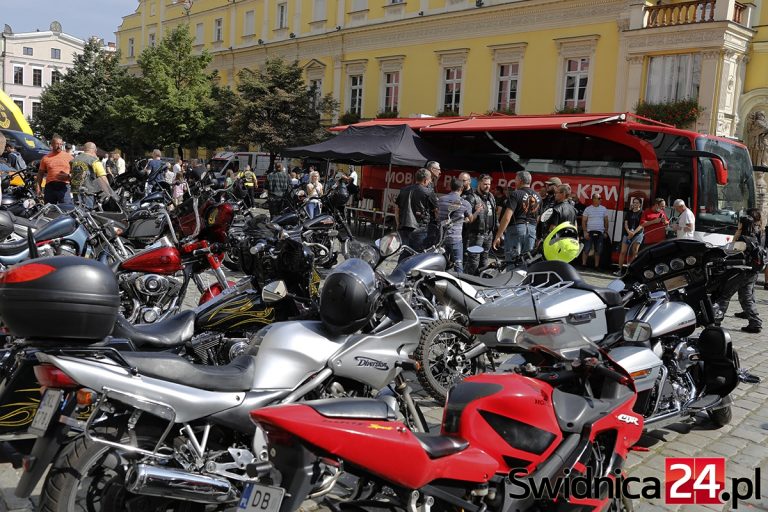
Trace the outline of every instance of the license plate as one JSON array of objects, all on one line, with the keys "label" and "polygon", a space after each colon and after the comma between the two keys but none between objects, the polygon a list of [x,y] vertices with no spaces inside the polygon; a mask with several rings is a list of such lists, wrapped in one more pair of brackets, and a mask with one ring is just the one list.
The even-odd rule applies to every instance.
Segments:
[{"label": "license plate", "polygon": [[42,397],[34,418],[28,430],[29,433],[39,436],[45,435],[49,425],[60,404],[63,391],[56,389],[47,389]]},{"label": "license plate", "polygon": [[257,484],[249,484],[245,489],[239,504],[238,510],[248,512],[278,512],[285,493],[284,488],[266,486]]}]

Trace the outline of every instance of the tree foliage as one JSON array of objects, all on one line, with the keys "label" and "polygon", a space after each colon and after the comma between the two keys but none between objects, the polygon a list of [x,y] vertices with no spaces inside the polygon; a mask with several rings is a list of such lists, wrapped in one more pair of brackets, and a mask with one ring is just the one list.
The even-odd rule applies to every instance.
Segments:
[{"label": "tree foliage", "polygon": [[61,80],[45,88],[41,96],[40,110],[32,121],[33,129],[48,138],[55,133],[62,135],[66,140],[79,142],[94,141],[99,147],[111,148],[120,142],[121,136],[109,114],[109,104],[120,92],[128,75],[124,68],[119,66],[119,55],[103,53],[99,40],[92,39],[86,43],[83,53],[74,58],[74,67],[61,76]]},{"label": "tree foliage", "polygon": [[210,133],[210,129],[215,125],[214,118],[216,107],[214,92],[216,88],[217,75],[206,71],[212,57],[205,51],[198,55],[192,53],[193,41],[188,25],[179,25],[171,30],[158,45],[146,48],[139,57],[138,62],[142,72],[141,79],[132,81],[131,89],[115,100],[112,113],[133,118],[125,121],[131,129],[137,124],[141,129],[141,141],[133,140],[147,147],[176,146],[180,147],[196,145]]},{"label": "tree foliage", "polygon": [[270,152],[273,157],[286,147],[315,143],[326,137],[326,132],[320,124],[321,114],[332,115],[338,108],[338,103],[329,95],[319,97],[315,88],[306,86],[298,62],[287,63],[281,59],[270,59],[258,70],[244,69],[239,74],[237,106],[233,122],[233,129],[242,144],[254,143],[261,146],[262,150]]}]

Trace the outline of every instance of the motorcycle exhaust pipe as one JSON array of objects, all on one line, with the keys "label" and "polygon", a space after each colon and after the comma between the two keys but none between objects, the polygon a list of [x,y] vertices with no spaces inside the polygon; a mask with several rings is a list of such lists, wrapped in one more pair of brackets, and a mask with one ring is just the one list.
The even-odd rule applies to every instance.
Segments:
[{"label": "motorcycle exhaust pipe", "polygon": [[130,492],[135,494],[161,497],[207,504],[218,504],[237,501],[239,499],[236,492],[228,480],[221,478],[196,474],[177,469],[165,468],[144,464],[138,464],[130,467],[126,479],[126,489]]}]

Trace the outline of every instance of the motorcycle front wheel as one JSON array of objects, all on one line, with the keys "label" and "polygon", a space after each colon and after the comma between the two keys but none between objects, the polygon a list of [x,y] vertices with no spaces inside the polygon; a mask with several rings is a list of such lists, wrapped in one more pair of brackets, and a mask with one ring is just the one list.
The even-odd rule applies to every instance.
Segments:
[{"label": "motorcycle front wheel", "polygon": [[420,367],[417,371],[418,380],[424,389],[432,398],[441,403],[445,401],[448,391],[452,385],[471,375],[480,372],[485,367],[476,360],[469,360],[463,354],[476,343],[476,339],[464,326],[457,322],[447,319],[441,319],[429,323],[424,326],[415,355],[416,360],[420,363]]},{"label": "motorcycle front wheel", "polygon": [[[40,512],[70,512],[74,510],[86,510],[92,512],[108,512],[122,510],[141,510],[145,512],[205,512],[206,505],[197,503],[174,500],[166,498],[131,494],[125,488],[126,470],[129,466],[126,453],[118,449],[91,441],[82,434],[62,450],[49,472],[42,491],[40,501]],[[143,432],[137,431],[136,442],[138,446],[151,449],[161,434],[160,431],[146,430]],[[109,437],[117,437],[117,431],[111,428],[102,430],[101,435]],[[118,441],[124,444],[132,442],[127,434]]]}]

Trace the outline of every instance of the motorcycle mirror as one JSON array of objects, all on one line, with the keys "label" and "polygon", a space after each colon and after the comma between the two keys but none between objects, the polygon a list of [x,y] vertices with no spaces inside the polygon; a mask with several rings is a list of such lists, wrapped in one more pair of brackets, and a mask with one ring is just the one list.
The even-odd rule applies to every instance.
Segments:
[{"label": "motorcycle mirror", "polygon": [[650,324],[646,322],[636,321],[629,321],[624,324],[623,331],[623,337],[626,341],[639,342],[644,342],[650,340],[652,333],[652,328]]},{"label": "motorcycle mirror", "polygon": [[476,246],[469,246],[466,251],[472,254],[481,254],[485,251],[482,246],[474,245]]},{"label": "motorcycle mirror", "polygon": [[398,232],[392,232],[375,241],[375,245],[378,247],[380,252],[383,257],[386,257],[396,253],[402,247],[402,241]]},{"label": "motorcycle mirror", "polygon": [[280,280],[267,283],[262,290],[262,298],[264,302],[268,304],[277,302],[287,297],[288,295],[287,287],[284,281]]}]

